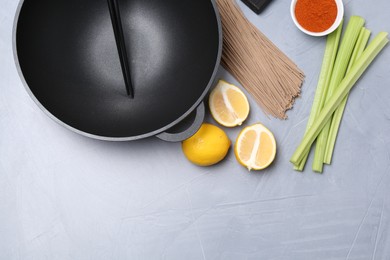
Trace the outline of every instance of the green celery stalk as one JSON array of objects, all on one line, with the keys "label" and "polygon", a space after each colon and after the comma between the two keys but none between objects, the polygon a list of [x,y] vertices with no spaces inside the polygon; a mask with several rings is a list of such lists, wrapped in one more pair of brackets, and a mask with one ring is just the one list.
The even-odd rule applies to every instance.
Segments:
[{"label": "green celery stalk", "polygon": [[[331,163],[331,161],[338,132],[348,98],[349,93],[336,110],[332,118],[329,135],[327,141],[325,149],[324,163],[329,164]],[[355,63],[356,59],[360,57],[364,50],[368,42],[371,32],[367,29],[363,27],[360,33],[350,61],[347,69],[347,73],[349,72],[353,64]]]},{"label": "green celery stalk", "polygon": [[389,41],[387,37],[388,33],[384,32],[380,32],[373,40],[364,51],[363,53],[357,60],[349,72],[340,83],[332,96],[321,111],[312,126],[304,137],[300,144],[295,151],[290,160],[294,165],[298,165],[305,155],[305,153],[310,147],[322,129],[330,120],[333,113],[347,95],[354,85],[370,64]]},{"label": "green celery stalk", "polygon": [[[325,102],[325,95],[327,87],[329,84],[335,60],[336,56],[343,25],[343,22],[341,22],[340,26],[333,32],[327,36],[326,46],[325,49],[324,56],[317,86],[312,106],[305,133],[306,133],[311,126],[318,115],[320,111],[323,107]],[[294,166],[294,170],[301,171],[303,170],[310,152],[310,147],[305,156],[300,163],[296,166]]]},{"label": "green celery stalk", "polygon": [[[352,53],[360,32],[364,24],[365,20],[358,16],[352,16],[349,21],[338,51],[332,75],[327,92],[325,95],[325,105],[331,99],[334,93],[336,88],[345,76],[348,64],[351,57]],[[330,128],[330,122],[325,125],[317,139],[314,157],[312,169],[317,172],[322,172],[326,144]]]}]

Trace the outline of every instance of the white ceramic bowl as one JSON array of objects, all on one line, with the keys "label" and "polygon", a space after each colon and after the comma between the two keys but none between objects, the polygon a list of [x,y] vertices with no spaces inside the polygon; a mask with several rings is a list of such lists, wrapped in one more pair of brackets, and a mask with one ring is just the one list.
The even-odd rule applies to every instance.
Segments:
[{"label": "white ceramic bowl", "polygon": [[344,7],[342,1],[343,0],[335,0],[337,7],[338,11],[337,16],[334,23],[333,24],[328,30],[321,32],[312,32],[307,30],[300,25],[297,20],[295,14],[295,10],[296,2],[299,0],[292,0],[291,5],[290,11],[292,19],[296,26],[303,32],[309,35],[314,36],[324,36],[329,34],[335,30],[340,24],[343,18],[344,14]]}]

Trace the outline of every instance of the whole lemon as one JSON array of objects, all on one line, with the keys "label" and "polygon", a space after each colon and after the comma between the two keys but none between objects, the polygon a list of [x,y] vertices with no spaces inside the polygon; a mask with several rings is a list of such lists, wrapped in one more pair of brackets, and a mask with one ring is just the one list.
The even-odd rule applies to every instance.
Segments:
[{"label": "whole lemon", "polygon": [[188,160],[197,165],[202,166],[209,166],[217,163],[224,159],[229,149],[231,142],[226,134],[223,130],[216,126],[208,123],[203,123],[199,130],[191,137],[182,142],[182,148],[185,155]]}]

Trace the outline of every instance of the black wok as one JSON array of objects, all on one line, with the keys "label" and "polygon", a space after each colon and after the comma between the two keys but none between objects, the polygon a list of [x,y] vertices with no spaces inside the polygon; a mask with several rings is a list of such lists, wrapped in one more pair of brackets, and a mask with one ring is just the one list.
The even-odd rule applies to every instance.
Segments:
[{"label": "black wok", "polygon": [[[163,139],[175,141],[187,138],[197,130],[203,120],[204,109],[202,101],[213,83],[220,59],[222,36],[219,16],[214,0],[119,0],[123,28],[134,91],[133,100],[127,96],[109,11],[106,0],[24,0],[19,6],[14,25],[14,52],[16,63],[27,90],[35,102],[52,118],[63,125],[83,135],[104,140],[133,140],[156,135]],[[186,131],[175,134],[170,129],[186,119],[195,121]],[[194,119],[188,119],[192,112]]]}]

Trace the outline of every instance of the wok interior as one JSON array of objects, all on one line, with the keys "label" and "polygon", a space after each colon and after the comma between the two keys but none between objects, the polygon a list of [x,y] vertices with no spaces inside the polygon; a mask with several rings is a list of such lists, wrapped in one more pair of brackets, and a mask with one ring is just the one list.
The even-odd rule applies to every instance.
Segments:
[{"label": "wok interior", "polygon": [[135,98],[131,99],[127,96],[106,0],[40,0],[25,0],[21,9],[17,26],[16,40],[19,63],[25,79],[31,91],[38,101],[54,116],[71,127],[93,135],[108,137],[125,137],[143,135],[163,128],[183,115],[206,94],[208,85],[216,65],[219,45],[219,36],[217,20],[211,0],[119,0],[121,15],[134,88]]}]

